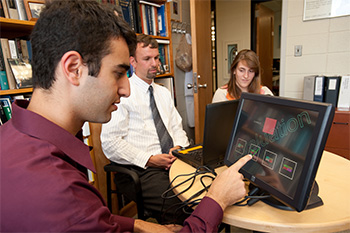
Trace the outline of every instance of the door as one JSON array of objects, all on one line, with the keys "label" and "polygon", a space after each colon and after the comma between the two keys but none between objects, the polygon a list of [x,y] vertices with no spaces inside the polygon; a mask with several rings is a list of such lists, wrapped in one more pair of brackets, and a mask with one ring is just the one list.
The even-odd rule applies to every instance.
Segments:
[{"label": "door", "polygon": [[200,144],[203,140],[203,136],[205,113],[205,108],[208,103],[211,103],[213,94],[212,75],[211,38],[211,0],[190,0],[191,29],[192,39],[192,51],[193,73],[193,83],[192,83],[194,95],[195,130],[195,142]]},{"label": "door", "polygon": [[273,63],[273,42],[274,20],[274,12],[261,4],[256,5],[257,16],[256,20],[257,24],[256,35],[257,36],[256,41],[256,51],[259,58],[260,63],[261,67],[261,76],[262,84],[266,86],[271,90],[272,90]]}]

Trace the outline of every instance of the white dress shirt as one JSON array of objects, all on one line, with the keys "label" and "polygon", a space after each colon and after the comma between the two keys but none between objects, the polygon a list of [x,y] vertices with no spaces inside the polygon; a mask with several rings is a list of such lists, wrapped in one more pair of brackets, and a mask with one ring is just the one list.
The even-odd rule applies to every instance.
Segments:
[{"label": "white dress shirt", "polygon": [[[107,123],[102,125],[101,140],[102,148],[104,153],[109,160],[122,164],[130,164],[145,168],[150,156],[162,153],[150,106],[149,85],[134,74],[130,79],[130,96],[127,98],[122,98],[117,111],[112,112],[112,119]],[[189,146],[188,139],[185,132],[182,127],[182,120],[174,105],[171,95],[168,89],[152,82],[156,104],[164,124],[173,140],[174,146]]]}]

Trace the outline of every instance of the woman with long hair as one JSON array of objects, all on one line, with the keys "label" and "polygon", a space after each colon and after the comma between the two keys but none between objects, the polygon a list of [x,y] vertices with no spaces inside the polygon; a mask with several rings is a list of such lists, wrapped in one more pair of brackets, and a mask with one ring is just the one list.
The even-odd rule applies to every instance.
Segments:
[{"label": "woman with long hair", "polygon": [[221,87],[217,89],[214,95],[212,102],[217,102],[238,99],[240,98],[242,92],[257,93],[257,94],[274,95],[269,88],[261,85],[261,79],[260,75],[261,71],[260,65],[258,57],[254,51],[246,49],[239,51],[231,65],[231,69],[230,79],[228,83]]}]

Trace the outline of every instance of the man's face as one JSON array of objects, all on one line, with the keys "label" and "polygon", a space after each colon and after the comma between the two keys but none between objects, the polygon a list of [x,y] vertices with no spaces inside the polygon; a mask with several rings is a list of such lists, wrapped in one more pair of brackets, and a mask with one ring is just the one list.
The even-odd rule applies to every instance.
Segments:
[{"label": "man's face", "polygon": [[157,71],[159,64],[159,53],[158,48],[152,48],[149,46],[145,47],[141,47],[144,45],[138,42],[137,47],[135,54],[135,57],[131,57],[130,60],[135,70],[136,75],[148,83],[151,83],[154,78],[156,77]]},{"label": "man's face", "polygon": [[[79,105],[86,109],[80,109],[83,114],[85,114],[82,118],[88,121],[102,123],[108,122],[111,118],[111,113],[117,109],[116,104],[120,102],[120,97],[128,97],[130,94],[129,80],[126,74],[129,67],[129,49],[123,37],[118,39],[112,39],[110,46],[111,53],[104,57],[101,62],[101,68],[98,77],[87,76],[83,88],[82,95],[89,97],[84,100],[85,104]],[[88,72],[87,69],[83,72]]]}]

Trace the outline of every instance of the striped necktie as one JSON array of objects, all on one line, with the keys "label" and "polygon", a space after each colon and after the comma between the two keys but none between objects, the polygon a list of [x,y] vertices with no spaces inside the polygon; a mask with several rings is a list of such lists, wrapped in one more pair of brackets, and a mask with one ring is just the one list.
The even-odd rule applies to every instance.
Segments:
[{"label": "striped necktie", "polygon": [[153,118],[155,125],[156,129],[159,139],[162,151],[162,153],[169,153],[169,151],[173,146],[173,141],[166,128],[160,116],[159,112],[157,108],[153,94],[153,87],[151,86],[149,87],[150,99],[150,104],[152,112]]}]

